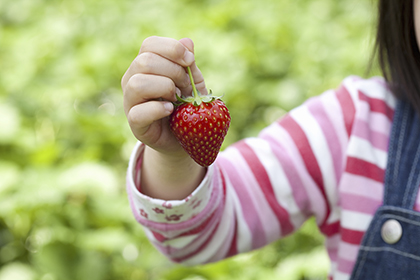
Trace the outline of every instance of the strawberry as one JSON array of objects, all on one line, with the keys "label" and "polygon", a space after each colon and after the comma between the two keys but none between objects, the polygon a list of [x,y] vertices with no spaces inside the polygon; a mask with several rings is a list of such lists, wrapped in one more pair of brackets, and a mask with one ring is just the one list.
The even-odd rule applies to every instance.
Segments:
[{"label": "strawberry", "polygon": [[229,127],[231,119],[228,109],[219,97],[212,96],[211,91],[209,95],[201,95],[196,89],[189,66],[187,69],[192,85],[194,95],[186,98],[181,98],[177,96],[178,101],[174,110],[170,117],[170,126],[175,136],[181,145],[194,161],[204,167],[208,167],[215,161]]}]

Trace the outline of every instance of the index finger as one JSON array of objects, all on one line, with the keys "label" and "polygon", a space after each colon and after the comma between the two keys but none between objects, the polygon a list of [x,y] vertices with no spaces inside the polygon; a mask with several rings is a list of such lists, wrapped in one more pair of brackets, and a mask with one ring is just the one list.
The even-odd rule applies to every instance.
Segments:
[{"label": "index finger", "polygon": [[[138,55],[148,52],[156,54],[169,60],[184,67],[192,65],[195,59],[193,53],[186,47],[176,39],[154,36],[145,39],[143,42]],[[124,75],[122,79],[122,87],[126,84],[130,77],[137,73],[137,69],[132,69],[132,65]]]},{"label": "index finger", "polygon": [[140,50],[139,54],[146,52],[151,52],[157,54],[170,60],[184,67],[190,66],[194,61],[194,54],[185,47],[182,43],[175,39],[155,36],[152,36],[144,40]]}]

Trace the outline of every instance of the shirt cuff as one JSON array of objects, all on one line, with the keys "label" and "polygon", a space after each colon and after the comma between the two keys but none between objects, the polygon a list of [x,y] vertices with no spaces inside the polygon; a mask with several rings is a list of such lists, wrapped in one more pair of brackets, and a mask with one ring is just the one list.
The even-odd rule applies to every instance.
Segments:
[{"label": "shirt cuff", "polygon": [[211,198],[211,187],[210,178],[212,177],[214,168],[211,166],[207,168],[207,172],[203,180],[200,184],[189,196],[182,200],[164,200],[152,198],[141,193],[140,183],[142,158],[145,146],[142,143],[138,142],[135,147],[131,156],[127,173],[127,190],[132,210],[135,217],[142,224],[149,222],[153,222],[171,224],[184,222],[193,218],[203,211]]}]

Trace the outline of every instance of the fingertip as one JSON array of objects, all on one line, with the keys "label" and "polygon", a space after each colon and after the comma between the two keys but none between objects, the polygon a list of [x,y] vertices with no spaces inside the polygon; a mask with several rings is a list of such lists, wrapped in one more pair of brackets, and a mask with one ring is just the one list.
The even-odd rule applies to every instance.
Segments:
[{"label": "fingertip", "polygon": [[194,53],[194,44],[192,40],[193,39],[187,38],[183,38],[178,41],[185,46],[190,52]]},{"label": "fingertip", "polygon": [[166,117],[171,114],[174,108],[173,104],[171,102],[153,101],[148,102],[139,104],[132,107],[127,114],[127,118],[129,123],[131,127],[134,127],[138,130],[142,130],[143,131],[147,130],[150,125],[154,122]]},{"label": "fingertip", "polygon": [[163,106],[167,115],[171,114],[173,112],[174,106],[171,102],[164,102]]},{"label": "fingertip", "polygon": [[194,54],[193,53],[189,51],[185,51],[183,59],[185,64],[189,66],[192,65],[195,60]]},{"label": "fingertip", "polygon": [[184,38],[179,40],[179,42],[187,48],[187,51],[185,51],[183,59],[186,65],[188,66],[192,65],[195,60],[194,53],[194,45],[193,41],[189,38]]}]

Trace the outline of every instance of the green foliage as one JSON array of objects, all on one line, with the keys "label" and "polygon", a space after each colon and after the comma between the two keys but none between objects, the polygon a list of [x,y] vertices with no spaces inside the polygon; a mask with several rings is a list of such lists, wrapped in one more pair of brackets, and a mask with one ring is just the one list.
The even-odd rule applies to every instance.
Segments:
[{"label": "green foliage", "polygon": [[179,279],[324,279],[328,269],[328,259],[322,246],[323,240],[312,219],[297,233],[260,250],[241,255],[215,264],[188,268],[172,264],[160,255],[149,243],[132,216],[125,193],[125,174],[128,158],[135,141],[128,128],[122,108],[121,77],[137,53],[142,41],[152,35],[180,38],[189,37],[194,40],[197,62],[215,95],[223,95],[232,116],[232,124],[224,145],[247,136],[255,136],[259,130],[308,98],[338,85],[343,78],[352,74],[365,75],[371,53],[375,9],[374,4],[366,0],[317,0],[313,1],[257,0],[202,0],[126,0],[121,1],[67,0],[2,0],[0,6],[0,279],[44,280]]}]

